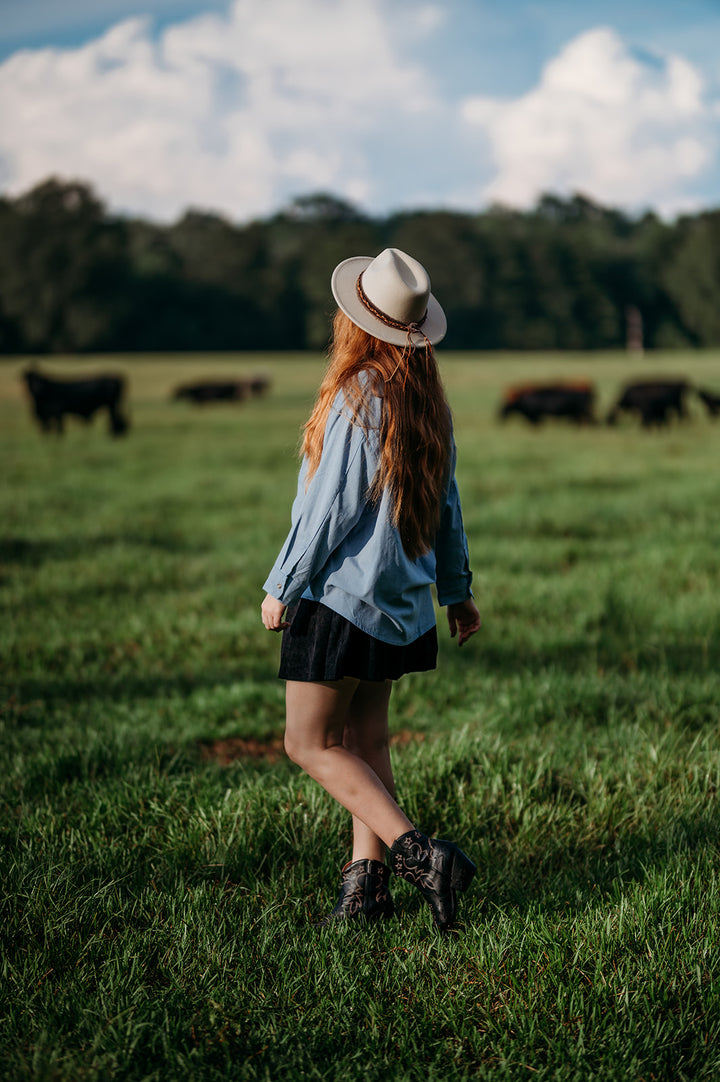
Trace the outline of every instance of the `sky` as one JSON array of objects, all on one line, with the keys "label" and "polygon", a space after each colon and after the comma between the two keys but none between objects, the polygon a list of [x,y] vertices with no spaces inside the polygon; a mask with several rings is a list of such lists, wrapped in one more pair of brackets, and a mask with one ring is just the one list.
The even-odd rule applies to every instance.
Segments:
[{"label": "sky", "polygon": [[113,211],[171,223],[189,208],[214,212],[240,222],[268,216],[306,194],[328,192],[375,216],[420,208],[477,211],[496,203],[530,209],[543,192],[566,196],[576,193],[636,215],[650,209],[667,219],[720,204],[720,0],[304,0],[0,0],[0,193],[14,197],[50,176],[87,181]]}]

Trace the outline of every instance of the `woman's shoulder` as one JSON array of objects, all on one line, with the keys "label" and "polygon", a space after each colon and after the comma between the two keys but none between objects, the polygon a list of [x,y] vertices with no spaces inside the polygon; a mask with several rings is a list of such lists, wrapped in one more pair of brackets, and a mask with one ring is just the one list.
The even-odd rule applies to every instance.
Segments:
[{"label": "woman's shoulder", "polygon": [[368,422],[371,426],[379,420],[381,412],[383,399],[382,388],[378,383],[375,373],[362,369],[354,380],[346,382],[338,391],[333,404],[333,411],[354,423],[359,422],[365,426]]}]

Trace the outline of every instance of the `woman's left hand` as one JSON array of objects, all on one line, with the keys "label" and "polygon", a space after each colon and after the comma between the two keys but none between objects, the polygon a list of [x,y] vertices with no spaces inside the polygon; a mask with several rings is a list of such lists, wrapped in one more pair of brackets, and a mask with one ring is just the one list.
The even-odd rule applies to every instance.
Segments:
[{"label": "woman's left hand", "polygon": [[283,619],[286,608],[285,604],[272,596],[267,594],[261,606],[261,610],[263,623],[266,629],[278,632],[283,630],[289,626],[289,623]]},{"label": "woman's left hand", "polygon": [[472,598],[459,603],[448,605],[447,614],[451,637],[458,636],[459,647],[481,628],[481,619],[480,614]]}]

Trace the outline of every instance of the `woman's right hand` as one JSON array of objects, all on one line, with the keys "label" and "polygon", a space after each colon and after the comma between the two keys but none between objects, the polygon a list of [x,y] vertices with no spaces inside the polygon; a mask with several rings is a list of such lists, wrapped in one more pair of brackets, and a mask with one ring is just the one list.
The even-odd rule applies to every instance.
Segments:
[{"label": "woman's right hand", "polygon": [[261,611],[263,623],[266,629],[278,632],[283,630],[289,626],[289,623],[283,619],[284,614],[286,609],[286,605],[271,595],[267,594],[261,605]]}]

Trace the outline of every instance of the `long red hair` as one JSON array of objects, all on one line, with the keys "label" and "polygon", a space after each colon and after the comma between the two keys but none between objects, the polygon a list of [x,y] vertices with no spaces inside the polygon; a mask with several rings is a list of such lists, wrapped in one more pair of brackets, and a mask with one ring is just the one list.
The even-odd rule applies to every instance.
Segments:
[{"label": "long red hair", "polygon": [[[389,491],[394,525],[398,528],[406,554],[413,560],[432,549],[440,520],[442,498],[447,482],[451,443],[451,415],[431,345],[409,350],[381,341],[355,325],[342,311],[335,314],[329,364],[312,413],[304,427],[302,453],[308,458],[308,481],[319,465],[328,415],[339,391],[343,390],[355,424],[367,424],[367,400],[374,394],[383,398],[380,438],[380,462],[368,494],[370,500],[378,502],[384,490]],[[361,383],[359,374],[366,373],[367,380]]]}]

